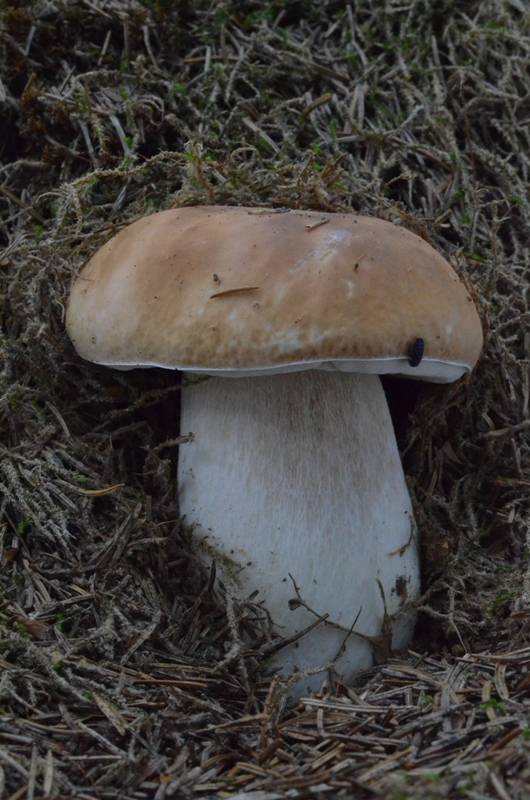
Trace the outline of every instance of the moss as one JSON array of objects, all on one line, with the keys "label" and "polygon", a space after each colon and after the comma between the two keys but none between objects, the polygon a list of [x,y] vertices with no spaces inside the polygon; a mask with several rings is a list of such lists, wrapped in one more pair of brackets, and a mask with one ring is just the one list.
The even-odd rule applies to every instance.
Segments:
[{"label": "moss", "polygon": [[[254,730],[246,717],[262,709],[268,686],[256,668],[269,636],[263,609],[245,601],[230,607],[207,562],[222,556],[207,546],[199,559],[178,516],[174,448],[159,447],[178,434],[178,380],[162,370],[114,373],[79,360],[64,332],[64,307],[73,275],[96,249],[131,219],[168,207],[203,202],[357,211],[398,221],[425,236],[451,260],[476,297],[487,333],[485,353],[473,376],[448,388],[423,386],[400,441],[424,554],[424,597],[415,649],[427,654],[423,669],[442,651],[449,666],[462,667],[453,652],[518,648],[526,635],[523,593],[527,559],[529,441],[517,425],[527,416],[526,307],[528,225],[526,103],[528,31],[517,5],[455,2],[399,4],[387,9],[375,0],[360,4],[285,2],[165,2],[0,2],[0,68],[6,99],[0,101],[0,240],[1,356],[0,367],[0,592],[1,707],[16,728],[15,759],[28,774],[34,769],[27,725],[39,715],[63,715],[77,735],[59,741],[41,731],[42,753],[53,748],[57,784],[50,791],[146,795],[155,792],[156,772],[175,768],[183,795],[195,791],[201,764],[223,781],[234,765],[261,759],[260,787],[268,791],[280,766],[268,738],[289,719],[271,705]],[[438,798],[492,794],[477,767],[471,779],[434,765],[429,775],[407,775],[410,765],[396,755],[386,791],[381,776],[367,782],[390,798]],[[11,622],[14,607],[32,619],[49,612],[58,656]],[[421,720],[438,709],[437,689],[407,676],[398,684],[418,699]],[[82,751],[97,756],[123,747],[126,767],[93,758],[89,787],[74,758],[83,729]],[[124,703],[125,729],[110,709],[87,719],[83,691]],[[498,767],[512,796],[524,767],[505,749]],[[309,749],[283,738],[294,773],[308,775]],[[377,706],[384,668],[361,679],[366,702]],[[482,716],[502,706],[482,704],[477,677],[477,697],[454,710],[453,725],[472,707]],[[128,488],[94,500],[78,489],[123,484]],[[437,748],[439,724],[423,728],[424,755]],[[357,752],[345,775],[360,775],[369,749]],[[321,736],[308,711],[297,734]],[[16,794],[20,774],[6,768],[7,794]],[[525,692],[508,669],[512,698]],[[514,434],[491,437],[490,432],[514,426]],[[391,742],[396,729],[389,720],[384,738]],[[523,727],[517,746],[527,746],[528,730]],[[330,100],[306,112],[313,102],[329,94]],[[118,127],[132,153],[125,157]],[[507,734],[501,725],[489,744]],[[222,563],[236,575],[237,562]]]}]

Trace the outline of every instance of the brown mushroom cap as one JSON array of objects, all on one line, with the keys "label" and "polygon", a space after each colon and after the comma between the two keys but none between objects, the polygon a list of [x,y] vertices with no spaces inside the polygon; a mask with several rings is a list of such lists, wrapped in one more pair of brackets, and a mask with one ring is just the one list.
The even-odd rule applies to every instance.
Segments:
[{"label": "brown mushroom cap", "polygon": [[[395,373],[441,382],[454,380],[472,368],[481,352],[482,330],[473,301],[449,264],[427,242],[409,231],[377,218],[343,214],[214,206],[176,208],[143,218],[121,230],[88,261],[73,285],[67,309],[67,330],[80,356],[90,361],[116,367],[155,366],[214,374],[237,376],[315,368],[371,373]],[[424,355],[418,366],[410,366],[411,352],[421,349],[423,339]]]}]

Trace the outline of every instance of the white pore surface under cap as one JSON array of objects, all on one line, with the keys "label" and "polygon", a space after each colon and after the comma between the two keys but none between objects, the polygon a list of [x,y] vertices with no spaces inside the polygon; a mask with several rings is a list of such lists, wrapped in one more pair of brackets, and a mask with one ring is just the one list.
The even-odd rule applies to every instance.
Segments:
[{"label": "white pore surface under cap", "polygon": [[184,365],[177,366],[164,363],[147,362],[123,363],[97,362],[117,369],[126,370],[142,367],[156,367],[170,369],[177,369],[191,373],[231,378],[274,375],[312,370],[373,375],[389,374],[437,383],[446,383],[455,381],[470,371],[469,365],[453,362],[445,362],[434,359],[424,358],[417,367],[412,367],[406,358],[387,358],[357,359],[336,359],[332,361],[304,361],[272,366],[266,366],[258,368],[224,369],[217,369],[205,367],[196,367],[190,368]]},{"label": "white pore surface under cap", "polygon": [[444,362],[432,359],[421,359],[421,369],[411,366],[406,358],[374,358],[372,359],[338,359],[331,361],[312,361],[296,362],[275,367],[266,367],[250,370],[246,369],[236,370],[203,370],[199,368],[185,371],[227,377],[244,377],[272,375],[310,370],[319,370],[329,372],[356,373],[370,375],[390,374],[419,379],[437,383],[453,382],[469,371],[469,367],[463,364]]},{"label": "white pore surface under cap", "polygon": [[[412,511],[385,396],[378,377],[314,372],[228,381],[216,377],[183,388],[181,430],[193,432],[193,440],[179,448],[178,476],[180,512],[202,542],[205,557],[215,559],[222,575],[241,598],[256,590],[282,635],[290,636],[314,622],[316,616],[301,606],[292,609],[288,602],[296,596],[293,578],[305,603],[319,615],[329,615],[328,620],[297,643],[281,650],[269,666],[286,674],[325,665],[336,657],[336,670],[347,680],[372,662],[371,646],[349,631],[358,614],[355,630],[368,635],[380,635],[384,611],[378,580],[383,588],[389,613],[398,612],[404,603],[417,595],[419,588],[418,546],[412,533]],[[412,635],[413,619],[405,614],[395,622],[394,645],[403,646]],[[320,686],[323,674],[303,681],[295,694]]]}]

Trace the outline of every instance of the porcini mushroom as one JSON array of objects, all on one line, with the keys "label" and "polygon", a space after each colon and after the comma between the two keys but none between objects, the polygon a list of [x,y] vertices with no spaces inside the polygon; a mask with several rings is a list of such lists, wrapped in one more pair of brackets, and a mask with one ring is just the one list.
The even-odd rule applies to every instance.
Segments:
[{"label": "porcini mushroom", "polygon": [[283,636],[293,636],[320,616],[327,618],[307,636],[279,651],[273,666],[285,673],[317,667],[335,658],[335,668],[346,680],[372,660],[369,640],[348,633],[356,620],[355,634],[378,636],[385,620],[393,619],[393,646],[404,646],[412,635],[413,617],[396,613],[420,591],[417,542],[412,533],[412,512],[388,408],[378,374],[389,373],[436,382],[454,381],[471,370],[483,345],[481,327],[472,299],[449,264],[423,239],[386,221],[357,215],[228,207],[192,207],[166,211],[138,220],[121,231],[92,257],[74,284],[67,308],[67,330],[80,356],[93,362],[119,368],[156,366],[213,376],[182,389],[181,431],[194,433],[192,441],[180,448],[178,473],[180,510],[210,553],[216,554],[224,577],[244,595],[257,590]]}]

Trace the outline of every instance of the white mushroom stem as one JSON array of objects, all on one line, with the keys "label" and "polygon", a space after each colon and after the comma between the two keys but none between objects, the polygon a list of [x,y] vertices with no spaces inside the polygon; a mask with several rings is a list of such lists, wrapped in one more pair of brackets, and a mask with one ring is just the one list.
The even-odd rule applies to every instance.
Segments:
[{"label": "white mushroom stem", "polygon": [[[412,510],[385,396],[377,376],[312,371],[257,378],[211,378],[183,389],[181,431],[193,433],[193,441],[180,447],[178,476],[181,514],[203,540],[206,552],[216,555],[225,581],[234,582],[238,594],[247,596],[256,589],[283,636],[290,636],[316,620],[305,607],[290,608],[288,601],[296,597],[291,575],[305,604],[319,615],[329,615],[328,620],[302,639],[280,651],[271,666],[284,673],[324,666],[336,656],[346,638],[345,648],[334,664],[345,680],[372,663],[372,645],[348,631],[357,617],[355,632],[369,636],[381,635],[385,612],[381,587],[390,617],[419,592],[418,546],[412,532]],[[412,636],[413,616],[399,615],[394,623],[393,646],[403,647]],[[303,689],[320,686],[322,675],[303,682]]]}]

